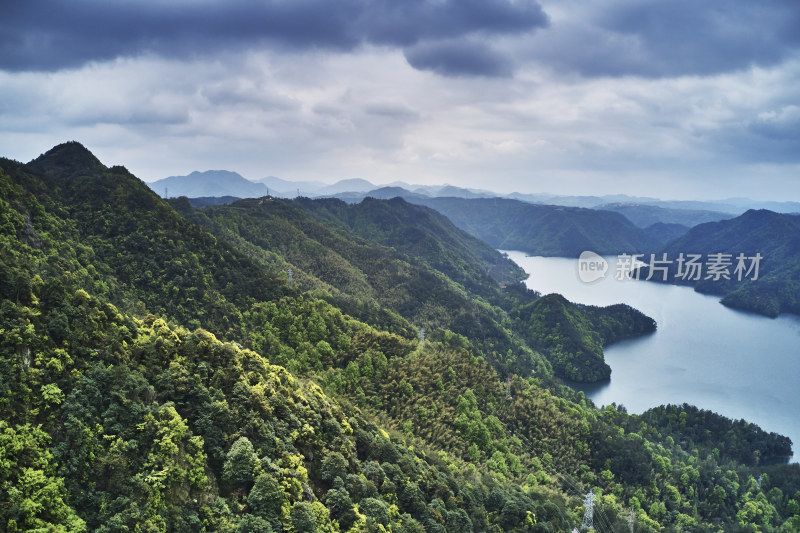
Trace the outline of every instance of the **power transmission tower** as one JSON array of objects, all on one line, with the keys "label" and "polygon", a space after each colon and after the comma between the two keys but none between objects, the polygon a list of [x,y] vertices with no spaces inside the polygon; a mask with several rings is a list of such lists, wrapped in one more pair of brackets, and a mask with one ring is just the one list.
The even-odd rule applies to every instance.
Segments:
[{"label": "power transmission tower", "polygon": [[589,491],[586,496],[584,504],[585,510],[583,521],[581,526],[580,531],[590,531],[594,529],[593,524],[593,515],[594,495],[592,491]]}]

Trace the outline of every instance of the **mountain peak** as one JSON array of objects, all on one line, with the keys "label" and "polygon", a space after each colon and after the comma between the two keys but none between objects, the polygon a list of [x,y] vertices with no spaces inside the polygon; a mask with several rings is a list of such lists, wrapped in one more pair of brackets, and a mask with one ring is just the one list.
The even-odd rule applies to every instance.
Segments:
[{"label": "mountain peak", "polygon": [[[221,170],[207,170],[205,171],[193,171],[187,176],[185,178],[210,180],[221,179],[226,179],[245,180],[245,178],[235,171]],[[181,178],[181,176],[170,176],[173,178]]]},{"label": "mountain peak", "polygon": [[740,217],[747,218],[760,218],[758,219],[772,218],[780,215],[773,211],[766,209],[749,209],[743,213]]},{"label": "mountain peak", "polygon": [[80,175],[86,175],[107,169],[90,151],[77,141],[68,141],[54,147],[34,160],[28,163],[28,166],[51,177],[68,179]]},{"label": "mountain peak", "polygon": [[152,190],[159,194],[169,195],[170,197],[185,196],[192,198],[217,197],[230,196],[240,198],[254,198],[267,195],[269,191],[266,185],[248,180],[236,172],[224,170],[210,170],[206,171],[194,171],[190,174],[185,176],[171,176],[147,184]]}]

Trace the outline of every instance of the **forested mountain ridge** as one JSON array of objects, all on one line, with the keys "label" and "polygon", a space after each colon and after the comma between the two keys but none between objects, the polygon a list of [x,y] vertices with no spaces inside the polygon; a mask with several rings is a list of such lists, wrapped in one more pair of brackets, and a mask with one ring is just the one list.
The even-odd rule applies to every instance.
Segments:
[{"label": "forested mountain ridge", "polygon": [[[731,307],[755,312],[774,317],[781,313],[800,314],[800,215],[782,214],[766,210],[750,210],[735,218],[698,225],[681,237],[671,242],[657,253],[656,258],[666,252],[668,260],[672,260],[668,274],[668,282],[693,285],[697,291],[723,296],[722,303]],[[711,259],[709,254],[726,254],[722,262],[727,264],[724,275],[717,276],[705,269],[696,281],[691,275],[684,279],[678,275],[677,258],[682,254],[701,254],[701,262],[705,267]],[[740,253],[746,258],[744,265],[745,269],[741,274],[736,272]],[[757,254],[760,255],[757,272],[752,263]]]},{"label": "forested mountain ridge", "polygon": [[[349,205],[337,200],[294,200],[263,199],[241,201],[232,205],[190,210],[185,202],[175,202],[184,214],[222,239],[229,238],[255,246],[263,253],[276,249],[293,264],[325,283],[324,288],[336,297],[335,303],[344,309],[350,309],[347,298],[372,299],[431,332],[443,327],[464,336],[504,375],[511,373],[527,375],[532,371],[547,381],[552,372],[547,366],[553,363],[556,376],[582,381],[607,380],[611,371],[603,361],[602,347],[614,341],[651,332],[655,327],[636,310],[615,307],[595,311],[626,334],[598,343],[592,326],[582,327],[582,333],[563,335],[576,323],[591,324],[587,310],[564,300],[563,306],[571,311],[565,316],[560,309],[539,305],[537,312],[525,312],[526,305],[538,297],[518,282],[502,285],[491,276],[514,280],[525,274],[515,264],[485,244],[463,233],[436,212],[398,199],[386,202],[368,199],[358,205]],[[549,327],[548,343],[537,340],[544,323],[563,323],[563,329]],[[352,230],[370,241],[363,241],[351,234]],[[318,220],[336,224],[334,229]],[[340,229],[352,227],[357,228],[344,233]],[[306,288],[319,288],[311,282]]]},{"label": "forested mountain ridge", "polygon": [[558,294],[549,294],[514,310],[514,316],[527,325],[526,337],[531,346],[547,354],[557,374],[575,381],[601,381],[610,378],[611,370],[603,358],[603,347],[626,338],[655,331],[656,327],[655,321],[623,303],[604,308],[574,305]]},{"label": "forested mountain ridge", "polygon": [[[651,252],[659,259],[665,252],[671,261],[668,281],[691,285],[701,292],[720,295],[725,305],[774,317],[781,313],[800,313],[800,215],[775,213],[767,210],[750,210],[734,218],[700,224],[690,229],[676,224],[655,223],[645,228],[636,227],[619,213],[589,209],[535,205],[499,198],[489,199],[433,198],[414,201],[437,210],[452,220],[458,227],[498,248],[520,250],[536,255],[577,257],[584,249],[607,255],[642,254],[643,261],[647,261]],[[682,254],[700,254],[704,264],[711,254],[730,254],[726,278],[710,277],[704,272],[699,280],[682,280],[677,275],[677,258]],[[743,253],[748,258],[761,254],[758,280],[740,279],[733,271],[737,266],[737,257]],[[641,276],[647,277],[646,269]]]},{"label": "forested mountain ridge", "polygon": [[660,207],[656,205],[632,203],[610,203],[595,206],[594,209],[619,212],[640,228],[646,228],[656,223],[679,224],[689,228],[705,222],[710,222],[733,218],[734,214],[718,211],[694,209]]},{"label": "forested mountain ridge", "polygon": [[451,220],[458,227],[499,249],[524,251],[533,255],[550,256],[577,257],[586,249],[602,255],[615,255],[625,250],[638,249],[651,249],[666,242],[658,232],[651,232],[637,227],[620,213],[584,208],[532,204],[517,200],[496,198],[465,199],[459,198],[434,198],[413,201],[437,210]]},{"label": "forested mountain ridge", "polygon": [[[261,254],[277,253],[294,268],[293,275],[299,288],[307,290],[324,290],[329,294],[321,296],[350,313],[389,329],[393,328],[374,315],[374,303],[424,328],[431,334],[438,329],[445,328],[467,337],[487,357],[505,370],[525,374],[538,367],[545,377],[551,373],[542,357],[533,353],[500,324],[502,311],[484,301],[473,299],[463,287],[450,280],[422,259],[412,259],[394,250],[353,236],[340,229],[322,223],[288,201],[273,199],[243,200],[232,205],[193,210],[184,203],[180,208],[184,214],[222,239],[228,239],[243,250],[252,249]],[[507,361],[498,357],[510,351],[516,355]],[[493,291],[499,295],[500,289],[498,284]],[[503,257],[492,251],[499,259]]]},{"label": "forested mountain ridge", "polygon": [[[501,374],[478,341],[444,328],[432,330],[423,344],[409,319],[372,301],[353,306],[368,322],[341,312],[316,275],[296,267],[290,284],[283,250],[260,248],[231,230],[214,236],[160,199],[121,167],[105,168],[78,144],[61,145],[30,165],[0,159],[0,458],[0,524],[5,530],[122,531],[569,531],[581,524],[585,491],[594,490],[597,530],[624,530],[632,510],[637,531],[794,531],[800,523],[800,476],[795,466],[756,467],[757,461],[789,453],[787,439],[720,418],[712,436],[693,430],[704,419],[685,407],[637,418],[612,407],[597,411],[578,395],[548,382],[546,363],[533,375]],[[508,324],[500,326],[521,350],[527,344],[515,327],[514,311],[538,300],[514,284],[505,290],[497,310],[478,315],[482,321],[509,308]],[[391,263],[404,267],[399,252],[381,249]],[[459,286],[437,270],[433,276],[452,291]],[[342,228],[331,228],[331,245],[344,234]],[[363,251],[379,250],[353,237]]]},{"label": "forested mountain ridge", "polygon": [[369,240],[394,248],[410,257],[423,257],[435,268],[471,291],[484,290],[488,280],[492,279],[501,283],[514,283],[523,280],[528,276],[520,267],[484,242],[456,228],[451,221],[432,209],[410,204],[398,197],[385,201],[378,201],[370,197],[357,204],[349,204],[336,200],[318,200],[298,199],[293,203],[321,220],[341,225],[352,233]]}]

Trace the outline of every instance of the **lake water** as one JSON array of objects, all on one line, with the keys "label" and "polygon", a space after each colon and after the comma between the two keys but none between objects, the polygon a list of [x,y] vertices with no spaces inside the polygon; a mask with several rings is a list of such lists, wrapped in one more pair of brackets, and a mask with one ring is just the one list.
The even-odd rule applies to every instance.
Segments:
[{"label": "lake water", "polygon": [[508,256],[530,274],[526,286],[543,294],[557,292],[574,302],[595,305],[628,304],[657,320],[658,328],[654,334],[613,344],[605,350],[605,358],[612,370],[610,383],[580,387],[597,405],[622,404],[633,414],[658,405],[689,403],[734,419],[744,419],[757,424],[764,430],[777,432],[792,439],[796,460],[800,443],[800,317],[792,315],[773,319],[730,309],[719,303],[719,298],[700,294],[687,287],[640,281],[620,281],[615,279],[616,257],[606,257],[609,267],[606,277],[587,284],[578,277],[577,259],[530,257],[521,252],[508,251]]}]

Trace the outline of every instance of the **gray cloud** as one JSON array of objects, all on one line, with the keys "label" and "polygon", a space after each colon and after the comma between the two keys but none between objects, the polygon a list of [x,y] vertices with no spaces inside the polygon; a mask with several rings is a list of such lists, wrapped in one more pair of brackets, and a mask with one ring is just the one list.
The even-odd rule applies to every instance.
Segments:
[{"label": "gray cloud", "polygon": [[513,70],[511,62],[507,57],[495,51],[483,42],[463,41],[442,41],[421,43],[406,50],[405,56],[410,65],[419,70],[429,70],[445,76],[476,76],[507,77],[511,75]]},{"label": "gray cloud", "polygon": [[102,61],[146,53],[179,58],[219,51],[274,46],[303,50],[312,49],[350,50],[361,44],[412,46],[427,39],[459,38],[475,34],[492,35],[526,32],[547,25],[547,17],[535,1],[515,2],[504,0],[406,0],[399,2],[392,0],[292,0],[238,0],[196,3],[164,2],[149,0],[137,2],[108,2],[104,0],[78,0],[73,3],[33,1],[5,2],[0,23],[0,69],[11,71],[47,71],[78,67],[92,61]]},{"label": "gray cloud", "polygon": [[790,0],[703,2],[688,0],[659,1],[649,0],[634,2],[623,0],[599,5],[595,2],[580,0],[570,4],[570,13],[561,20],[553,22],[551,29],[537,36],[529,52],[532,57],[563,69],[578,71],[585,76],[611,76],[634,75],[653,78],[687,75],[707,75],[744,69],[754,66],[772,66],[797,53],[800,46],[800,3]]},{"label": "gray cloud", "polygon": [[385,102],[378,102],[365,105],[364,110],[367,114],[402,121],[415,120],[419,118],[419,114],[405,105]]},{"label": "gray cloud", "polygon": [[800,106],[794,105],[789,105],[778,110],[763,113],[749,124],[749,130],[756,134],[769,139],[794,142],[794,154],[800,160],[800,121]]},{"label": "gray cloud", "polygon": [[769,0],[760,3],[627,0],[427,0],[175,0],[162,6],[153,0],[0,2],[0,142],[7,156],[26,161],[65,139],[78,139],[109,164],[122,163],[143,178],[152,179],[210,168],[228,168],[254,179],[269,174],[290,178],[328,181],[357,176],[381,184],[397,180],[485,187],[488,179],[499,190],[599,193],[616,192],[672,197],[739,195],[799,197],[800,117],[797,88],[800,78],[798,3]]},{"label": "gray cloud", "polygon": [[727,146],[730,151],[730,156],[739,160],[750,162],[793,164],[800,164],[800,107],[791,105],[779,109],[763,112],[753,119],[719,133],[719,137]]},{"label": "gray cloud", "polygon": [[800,107],[790,105],[760,112],[756,115],[744,112],[740,115],[696,131],[697,141],[732,165],[800,165]]},{"label": "gray cloud", "polygon": [[[351,51],[363,43],[401,48],[412,67],[448,76],[509,76],[523,59],[592,77],[632,75],[653,78],[687,75],[706,75],[777,64],[800,50],[800,2],[789,0],[698,2],[694,0],[613,0],[601,3],[591,0],[562,0],[549,6],[548,0],[323,0],[243,0],[188,2],[77,0],[69,3],[32,0],[5,3],[0,21],[0,71],[49,71],[79,67],[87,63],[148,54],[179,59],[247,49]],[[512,37],[502,52],[488,41]],[[554,16],[545,13],[541,1]]]}]

